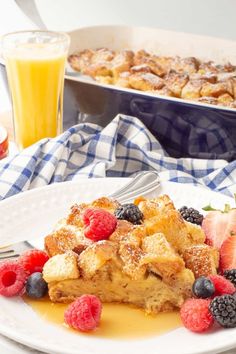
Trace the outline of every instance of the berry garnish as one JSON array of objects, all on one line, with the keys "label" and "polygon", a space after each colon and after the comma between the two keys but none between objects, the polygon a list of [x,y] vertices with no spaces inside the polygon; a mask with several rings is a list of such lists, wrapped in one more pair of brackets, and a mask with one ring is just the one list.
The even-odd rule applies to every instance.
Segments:
[{"label": "berry garnish", "polygon": [[18,261],[24,268],[28,275],[29,275],[36,272],[42,272],[44,264],[46,263],[49,258],[46,252],[42,251],[43,250],[31,249],[33,250],[28,250],[23,253],[19,258]]},{"label": "berry garnish", "polygon": [[139,208],[135,204],[129,203],[131,204],[124,204],[120,206],[114,211],[116,218],[122,220],[126,220],[136,225],[141,224],[143,219],[143,215]]},{"label": "berry garnish", "polygon": [[194,224],[201,225],[203,220],[203,215],[197,210],[191,207],[191,208],[186,207],[188,206],[184,206],[180,208],[179,211],[182,217],[187,221]]},{"label": "berry garnish", "polygon": [[65,312],[64,317],[65,323],[71,327],[78,330],[83,331],[89,331],[95,329],[99,324],[101,315],[102,307],[101,301],[96,296],[92,295],[83,295],[72,303],[69,306]]},{"label": "berry garnish", "polygon": [[7,156],[8,152],[8,148],[9,144],[8,139],[8,134],[5,128],[1,126],[0,127],[0,159],[1,159]]},{"label": "berry garnish", "polygon": [[236,327],[236,298],[230,295],[225,295],[223,296],[218,296],[213,299],[210,304],[209,309],[212,315],[217,322],[219,324],[223,327],[228,328]]},{"label": "berry garnish", "polygon": [[40,298],[44,297],[47,293],[48,289],[48,286],[42,276],[42,273],[38,272],[34,272],[36,273],[32,273],[28,278],[26,284],[26,293],[29,297],[34,298]]},{"label": "berry garnish", "polygon": [[4,296],[9,297],[21,294],[23,291],[24,287],[27,277],[27,275],[22,266],[22,265],[15,261],[13,261],[7,260],[9,261],[1,262],[0,265],[0,294]]},{"label": "berry garnish", "polygon": [[205,232],[206,238],[206,243],[211,246],[215,246],[219,251],[221,247],[225,240],[234,235],[236,235],[236,209],[225,208],[223,212],[219,210],[211,211],[204,217],[202,224],[203,231]]},{"label": "berry garnish", "polygon": [[230,282],[234,284],[235,288],[236,286],[236,269],[228,269],[230,270],[225,270],[224,273],[224,277],[230,281]]},{"label": "berry garnish", "polygon": [[213,318],[209,310],[209,308],[210,300],[202,299],[189,299],[185,301],[185,302],[182,306],[180,312],[181,319],[185,327],[190,330],[194,332],[201,332],[205,331],[211,327],[213,323]]},{"label": "berry garnish", "polygon": [[215,291],[214,296],[217,296],[227,294],[232,294],[235,292],[235,288],[233,284],[222,276],[218,275],[211,275],[207,277],[212,281],[213,285],[214,283]]},{"label": "berry garnish", "polygon": [[84,211],[83,216],[83,221],[85,225],[84,235],[88,238],[94,241],[104,240],[108,238],[114,231],[116,227],[117,223],[117,220],[114,215],[103,209],[93,208],[88,208]]},{"label": "berry garnish", "polygon": [[197,297],[200,298],[207,298],[211,297],[214,293],[215,291],[215,287],[212,281],[206,277],[202,276],[198,278],[197,278],[194,283],[192,289],[193,294]]},{"label": "berry garnish", "polygon": [[224,241],[220,249],[220,268],[222,272],[222,273],[226,270],[235,269],[236,267],[236,236],[230,236]]}]

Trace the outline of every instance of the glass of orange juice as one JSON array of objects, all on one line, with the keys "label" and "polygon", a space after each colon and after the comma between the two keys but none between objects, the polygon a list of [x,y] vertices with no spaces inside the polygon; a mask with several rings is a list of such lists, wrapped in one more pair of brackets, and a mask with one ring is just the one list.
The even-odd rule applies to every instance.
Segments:
[{"label": "glass of orange juice", "polygon": [[24,31],[6,34],[2,38],[2,50],[6,65],[7,75],[12,99],[15,140],[20,150],[27,147],[43,138],[54,137],[62,132],[63,95],[65,66],[70,40],[67,34],[49,31],[39,31]]}]

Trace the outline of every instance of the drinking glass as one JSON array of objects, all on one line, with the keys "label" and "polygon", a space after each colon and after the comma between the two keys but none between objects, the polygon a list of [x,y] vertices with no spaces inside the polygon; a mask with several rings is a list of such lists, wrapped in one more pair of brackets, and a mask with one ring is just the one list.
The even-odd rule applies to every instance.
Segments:
[{"label": "drinking glass", "polygon": [[2,38],[2,52],[5,60],[8,80],[12,100],[15,140],[20,150],[27,147],[43,138],[54,137],[62,132],[64,75],[66,61],[70,40],[68,34],[49,31],[23,31],[6,34]]}]

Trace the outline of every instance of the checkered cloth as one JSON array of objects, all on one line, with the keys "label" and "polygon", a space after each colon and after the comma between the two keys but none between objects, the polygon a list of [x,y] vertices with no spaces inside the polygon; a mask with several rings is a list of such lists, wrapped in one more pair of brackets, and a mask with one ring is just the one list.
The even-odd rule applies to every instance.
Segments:
[{"label": "checkered cloth", "polygon": [[23,151],[17,155],[3,160],[0,164],[0,200],[26,190],[53,183],[78,179],[82,177],[127,177],[141,170],[157,170],[160,174],[162,180],[168,180],[173,182],[188,183],[195,185],[203,185],[213,190],[218,191],[230,196],[236,193],[236,161],[229,163],[223,160],[209,160],[184,158],[176,159],[168,156],[160,144],[144,125],[141,121],[136,118],[122,115],[117,115],[105,128],[89,123],[80,124],[70,128],[61,135],[53,139],[44,139]]}]

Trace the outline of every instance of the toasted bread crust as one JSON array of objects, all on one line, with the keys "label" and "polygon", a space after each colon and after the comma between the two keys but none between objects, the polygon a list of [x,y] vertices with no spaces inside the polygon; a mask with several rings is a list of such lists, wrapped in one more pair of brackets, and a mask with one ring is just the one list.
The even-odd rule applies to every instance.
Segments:
[{"label": "toasted bread crust", "polygon": [[[204,244],[205,236],[200,227],[186,222],[176,208],[167,194],[153,199],[138,198],[135,202],[143,213],[143,223],[139,225],[134,225],[124,220],[118,220],[116,229],[107,240],[94,242],[86,238],[83,232],[84,228],[82,214],[86,207],[104,208],[112,213],[119,204],[115,201],[107,198],[101,198],[90,203],[73,206],[68,216],[59,223],[54,231],[45,238],[45,247],[52,258],[46,263],[44,273],[49,286],[49,295],[52,301],[59,302],[69,302],[84,293],[90,293],[99,296],[101,300],[111,302],[115,301],[129,303],[143,308],[148,312],[156,313],[160,311],[170,310],[180,306],[191,294],[191,289],[195,276],[215,274],[218,263],[218,254],[216,250]],[[54,257],[58,257],[59,272],[49,268],[58,264]],[[71,250],[73,258],[72,264],[68,259]],[[68,261],[69,267],[66,273],[64,265]]]},{"label": "toasted bread crust", "polygon": [[203,244],[199,245],[195,245],[188,248],[184,250],[183,258],[185,262],[187,268],[191,269],[194,274],[195,278],[197,278],[201,276],[207,276],[210,274],[215,274],[217,273],[217,269],[219,265],[219,255],[218,251],[214,248],[210,246]]}]

